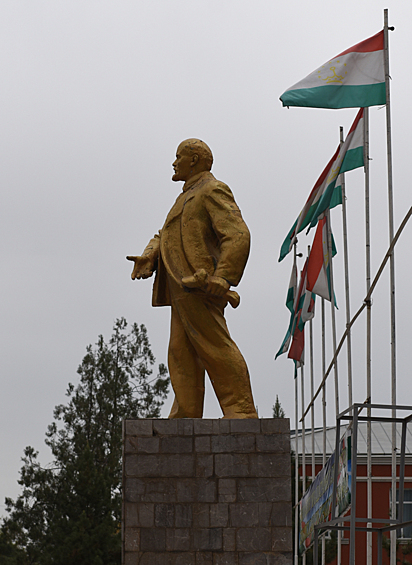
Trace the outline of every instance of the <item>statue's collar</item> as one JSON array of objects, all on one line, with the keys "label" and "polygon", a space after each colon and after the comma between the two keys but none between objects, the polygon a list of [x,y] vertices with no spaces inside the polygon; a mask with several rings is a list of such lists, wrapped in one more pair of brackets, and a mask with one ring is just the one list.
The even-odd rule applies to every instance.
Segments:
[{"label": "statue's collar", "polygon": [[183,187],[183,192],[187,191],[191,188],[201,179],[210,177],[212,179],[214,178],[211,172],[209,171],[203,171],[199,173],[190,178],[188,181],[186,181]]}]

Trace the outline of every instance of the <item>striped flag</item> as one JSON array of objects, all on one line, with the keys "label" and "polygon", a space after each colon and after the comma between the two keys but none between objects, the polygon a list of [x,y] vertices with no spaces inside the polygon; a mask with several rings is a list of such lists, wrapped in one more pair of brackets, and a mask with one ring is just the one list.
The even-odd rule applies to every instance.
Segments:
[{"label": "striped flag", "polygon": [[305,78],[286,90],[280,97],[283,106],[311,107],[336,109],[354,107],[365,107],[386,104],[385,76],[384,71],[384,32],[381,31],[375,35],[351,47],[319,67]]},{"label": "striped flag", "polygon": [[[304,323],[314,317],[315,295],[307,290],[307,274],[308,260],[306,260],[304,267],[302,271],[298,290],[296,294],[296,285],[295,287],[295,298],[291,312],[290,323],[286,335],[278,352],[275,357],[275,359],[280,355],[287,352],[292,341],[288,357],[300,362],[303,354],[304,338]],[[296,267],[294,266],[292,272],[289,289],[290,291],[293,280],[296,284]]]},{"label": "striped flag", "polygon": [[275,357],[275,359],[280,355],[288,351],[291,339],[291,331],[293,323],[294,317],[294,310],[295,302],[297,287],[297,269],[295,263],[292,267],[292,270],[288,289],[286,301],[286,306],[289,310],[291,314],[290,319],[289,326],[286,335],[278,352]]},{"label": "striped flag", "polygon": [[308,262],[307,279],[307,289],[312,292],[330,301],[331,297],[330,272],[330,265],[328,243],[327,217],[325,217],[319,221]]},{"label": "striped flag", "polygon": [[339,146],[313,187],[308,199],[299,215],[282,244],[278,261],[282,261],[285,256],[290,252],[296,235],[309,225],[309,229],[316,224],[320,216],[326,209],[330,209],[342,203],[342,198],[341,179],[340,174],[364,165],[363,148],[364,143],[363,108],[361,108],[358,113],[353,123],[345,141],[342,146]]}]

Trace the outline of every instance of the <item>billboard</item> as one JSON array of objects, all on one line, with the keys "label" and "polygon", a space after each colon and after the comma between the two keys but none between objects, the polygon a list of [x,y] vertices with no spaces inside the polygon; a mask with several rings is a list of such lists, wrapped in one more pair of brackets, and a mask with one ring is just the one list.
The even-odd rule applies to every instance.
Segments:
[{"label": "billboard", "polygon": [[[303,496],[299,504],[300,512],[299,553],[302,553],[309,548],[314,539],[314,529],[315,525],[326,522],[331,519],[335,456],[335,451],[330,457],[324,466]],[[339,445],[339,453],[336,509],[335,516],[337,517],[343,514],[349,509],[351,500],[351,438],[350,433],[346,432]]]}]

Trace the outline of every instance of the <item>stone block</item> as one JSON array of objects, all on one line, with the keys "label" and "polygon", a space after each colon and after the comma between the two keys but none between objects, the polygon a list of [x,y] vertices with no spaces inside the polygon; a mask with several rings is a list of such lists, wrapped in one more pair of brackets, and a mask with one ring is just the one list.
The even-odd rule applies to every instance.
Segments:
[{"label": "stone block", "polygon": [[265,452],[286,453],[290,454],[290,439],[283,434],[261,434],[256,437],[256,450],[259,452]]},{"label": "stone block", "polygon": [[140,500],[143,502],[175,502],[177,498],[177,494],[176,483],[171,480],[166,481],[163,479],[147,479],[145,483],[145,489],[143,495],[140,496]]},{"label": "stone block", "polygon": [[177,454],[190,453],[193,451],[193,442],[192,437],[164,437],[160,438],[160,449],[161,453],[173,454]]},{"label": "stone block", "polygon": [[215,473],[217,477],[244,477],[249,475],[249,463],[248,454],[238,454],[224,453],[224,454],[215,454]]},{"label": "stone block", "polygon": [[232,434],[238,434],[236,433],[246,434],[250,433],[255,434],[259,434],[261,430],[260,429],[260,419],[231,419],[230,422],[230,429]]},{"label": "stone block", "polygon": [[159,452],[160,443],[159,438],[155,437],[142,437],[137,439],[137,452],[145,454],[153,454]]},{"label": "stone block", "polygon": [[255,451],[255,435],[221,435],[217,436],[212,436],[211,440],[211,449],[213,453],[247,453]]},{"label": "stone block", "polygon": [[152,552],[164,552],[166,549],[166,528],[142,528],[140,531],[140,547],[143,552],[147,551]]},{"label": "stone block", "polygon": [[141,437],[148,436],[153,436],[153,426],[152,424],[153,420],[147,419],[135,419],[133,420],[125,420],[125,433],[126,437],[131,436]]},{"label": "stone block", "polygon": [[213,553],[211,552],[196,552],[196,565],[213,565]]},{"label": "stone block", "polygon": [[237,489],[236,488],[236,479],[230,478],[231,479],[220,478],[218,484],[218,502],[235,502],[236,500]]},{"label": "stone block", "polygon": [[258,503],[248,502],[250,503],[242,503],[230,504],[230,526],[238,528],[246,528],[260,525],[259,524],[259,508]]},{"label": "stone block", "polygon": [[194,435],[203,435],[218,434],[220,425],[219,424],[219,420],[207,419],[194,419]]},{"label": "stone block", "polygon": [[283,502],[279,502],[273,504],[270,518],[271,526],[286,527],[290,527],[292,524],[292,516],[291,503]]},{"label": "stone block", "polygon": [[213,557],[213,565],[238,565],[238,563],[237,554],[233,552],[225,552],[221,553],[215,553]]},{"label": "stone block", "polygon": [[291,486],[290,477],[258,478],[252,478],[249,477],[237,479],[237,500],[247,502],[251,501],[262,502],[268,502],[291,501]]},{"label": "stone block", "polygon": [[217,502],[217,494],[216,481],[205,478],[200,478],[196,479],[189,479],[179,480],[177,483],[177,498],[179,502],[211,502],[209,503]]},{"label": "stone block", "polygon": [[125,527],[125,538],[124,547],[126,552],[138,551],[140,547],[140,532],[139,528],[131,527]]},{"label": "stone block", "polygon": [[272,528],[272,545],[271,550],[275,552],[286,552],[291,549],[292,543],[292,532],[291,528],[274,527],[276,528]]},{"label": "stone block", "polygon": [[290,438],[290,422],[289,418],[271,418],[267,419],[260,419],[261,425],[261,432],[265,434],[266,433],[278,433],[285,434]]},{"label": "stone block", "polygon": [[191,550],[191,530],[187,528],[170,528],[166,530],[166,547],[167,551],[182,551],[186,552]]},{"label": "stone block", "polygon": [[140,552],[125,552],[124,557],[124,565],[139,565],[140,556]]},{"label": "stone block", "polygon": [[278,454],[268,453],[262,454],[261,452],[256,454],[250,454],[250,476],[257,477],[277,477],[286,476],[290,477],[290,454],[282,453]]},{"label": "stone block", "polygon": [[158,455],[158,460],[157,469],[150,474],[144,476],[152,476],[156,474],[161,477],[169,478],[176,477],[191,477],[194,475],[195,461],[194,457],[190,454],[173,454],[167,455]]},{"label": "stone block", "polygon": [[232,552],[236,550],[236,528],[226,527],[223,530],[223,551],[228,552]]},{"label": "stone block", "polygon": [[209,528],[205,529],[193,529],[194,541],[194,548],[198,551],[221,551],[223,544],[222,528]]},{"label": "stone block", "polygon": [[176,504],[175,507],[175,524],[174,524],[176,528],[188,528],[192,527],[193,523],[193,506],[189,504]]},{"label": "stone block", "polygon": [[193,518],[193,528],[208,528],[210,525],[210,513],[209,504],[200,503],[200,504],[192,504]]},{"label": "stone block", "polygon": [[132,527],[153,527],[154,523],[154,504],[146,503],[133,503],[127,502],[124,507],[125,509],[125,519],[127,524]]},{"label": "stone block", "polygon": [[271,551],[272,547],[272,543],[271,528],[263,528],[256,527],[252,528],[239,528],[236,533],[236,546],[238,551]]},{"label": "stone block", "polygon": [[228,507],[228,503],[218,503],[216,504],[211,504],[209,508],[210,508],[210,527],[214,528],[215,527],[219,527],[226,528],[228,525],[229,516]]},{"label": "stone block", "polygon": [[158,527],[173,528],[175,521],[175,505],[170,503],[168,504],[155,504],[154,520],[155,526]]},{"label": "stone block", "polygon": [[202,452],[211,453],[211,440],[210,436],[197,436],[199,437],[195,437],[195,451],[198,452]]},{"label": "stone block", "polygon": [[199,454],[196,458],[196,477],[212,477],[214,473],[214,460],[212,454]]},{"label": "stone block", "polygon": [[176,436],[178,432],[177,421],[176,419],[156,419],[152,420],[153,425],[153,435],[169,436],[172,435]]},{"label": "stone block", "polygon": [[178,430],[177,432],[179,436],[193,436],[193,419],[178,419],[177,422],[177,426]]},{"label": "stone block", "polygon": [[159,467],[160,459],[155,455],[138,455],[130,454],[126,459],[125,468],[125,472],[126,476],[133,477],[149,477],[156,476],[159,472]]}]

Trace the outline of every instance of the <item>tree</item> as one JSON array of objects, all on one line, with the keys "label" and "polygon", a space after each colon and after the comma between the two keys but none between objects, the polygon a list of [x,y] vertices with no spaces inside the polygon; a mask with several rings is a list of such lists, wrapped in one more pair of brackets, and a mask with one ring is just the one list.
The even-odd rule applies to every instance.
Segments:
[{"label": "tree", "polygon": [[69,384],[67,392],[69,402],[55,407],[54,421],[48,428],[45,440],[53,455],[53,463],[45,468],[40,465],[37,452],[30,446],[25,449],[19,482],[23,492],[16,500],[6,499],[6,508],[10,516],[4,520],[1,530],[10,547],[24,550],[25,560],[16,561],[17,565],[79,565],[112,565],[120,563],[121,481],[121,457],[122,449],[121,432],[122,420],[126,418],[158,418],[168,390],[169,380],[166,367],[160,363],[157,376],[150,380],[155,359],[151,351],[145,326],[133,324],[128,333],[126,320],[122,318],[115,322],[112,336],[107,344],[100,335],[95,347],[89,346],[78,370],[80,381],[78,385]]},{"label": "tree", "polygon": [[278,395],[276,395],[276,401],[274,406],[273,407],[273,418],[283,418],[285,417],[285,413],[278,398]]}]

